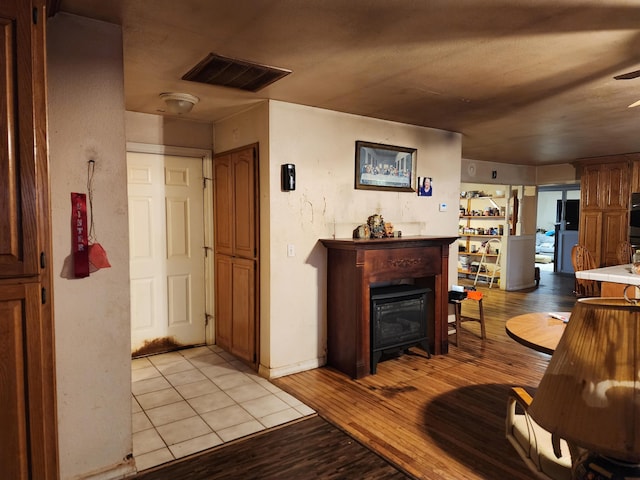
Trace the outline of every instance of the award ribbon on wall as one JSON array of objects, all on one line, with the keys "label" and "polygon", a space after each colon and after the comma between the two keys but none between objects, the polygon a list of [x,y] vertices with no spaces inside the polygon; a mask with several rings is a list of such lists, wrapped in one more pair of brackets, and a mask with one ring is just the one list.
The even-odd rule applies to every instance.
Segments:
[{"label": "award ribbon on wall", "polygon": [[89,206],[89,215],[88,248],[88,254],[90,265],[90,269],[91,273],[102,268],[109,268],[111,266],[108,260],[106,252],[97,239],[95,232],[93,209],[93,180],[95,169],[95,160],[89,160],[88,165],[87,183]]},{"label": "award ribbon on wall", "polygon": [[71,221],[73,254],[74,274],[76,278],[83,278],[89,276],[89,261],[88,242],[87,219],[86,195],[82,193],[71,193],[72,213]]}]

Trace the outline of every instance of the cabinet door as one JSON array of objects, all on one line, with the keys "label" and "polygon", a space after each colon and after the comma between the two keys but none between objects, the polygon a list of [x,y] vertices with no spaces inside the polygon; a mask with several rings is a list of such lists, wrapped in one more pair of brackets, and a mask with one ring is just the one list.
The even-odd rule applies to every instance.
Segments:
[{"label": "cabinet door", "polygon": [[234,216],[233,195],[233,173],[231,155],[225,155],[220,157],[216,157],[214,161],[214,232],[215,250],[216,254],[233,255]]},{"label": "cabinet door", "polygon": [[254,363],[256,330],[255,296],[256,292],[256,272],[254,260],[235,258],[219,255],[216,260],[216,277],[215,281],[216,297],[216,344],[240,358],[250,363]]},{"label": "cabinet door", "polygon": [[244,360],[250,363],[254,363],[255,343],[255,295],[256,291],[255,270],[255,261],[246,259],[235,258],[232,268],[233,284],[233,325],[231,353]]},{"label": "cabinet door", "polygon": [[[0,196],[0,277],[34,275],[38,274],[37,199],[36,184],[35,141],[30,132],[34,132],[35,126],[33,119],[33,63],[31,59],[30,6],[18,9],[17,0],[3,1],[0,8],[0,66],[0,113]],[[23,133],[19,136],[18,125]]]},{"label": "cabinet door", "polygon": [[616,211],[604,211],[602,217],[602,247],[601,245],[602,256],[599,266],[609,266],[618,264],[616,251],[619,243],[627,240],[628,224],[628,214],[626,210],[620,210]]},{"label": "cabinet door", "polygon": [[2,285],[0,289],[0,426],[0,468],[3,478],[20,480],[30,478],[30,451],[27,390],[36,388],[28,383],[27,360],[29,356],[26,341],[27,337],[38,324],[39,294],[39,284],[23,284],[21,285]]},{"label": "cabinet door", "polygon": [[233,313],[232,297],[233,299],[232,256],[216,255],[215,270],[215,328],[216,336],[215,343],[222,348],[228,351],[231,349],[232,341]]},{"label": "cabinet door", "polygon": [[629,195],[630,169],[627,162],[618,162],[616,163],[608,163],[602,165],[602,173],[600,179],[600,184],[599,189],[602,194],[602,208],[607,209],[621,209],[628,210]]},{"label": "cabinet door", "polygon": [[599,195],[600,187],[601,189],[600,176],[601,170],[599,165],[589,165],[584,167],[580,178],[581,184],[581,210],[598,209],[600,208]]},{"label": "cabinet door", "polygon": [[602,211],[598,210],[592,211],[584,211],[583,209],[581,216],[581,222],[579,230],[579,243],[585,246],[593,255],[597,266],[601,266],[601,252],[602,230]]},{"label": "cabinet door", "polygon": [[232,155],[233,159],[234,213],[234,251],[235,255],[245,258],[255,258],[256,254],[255,217],[255,202],[256,194],[254,149],[245,149]]}]

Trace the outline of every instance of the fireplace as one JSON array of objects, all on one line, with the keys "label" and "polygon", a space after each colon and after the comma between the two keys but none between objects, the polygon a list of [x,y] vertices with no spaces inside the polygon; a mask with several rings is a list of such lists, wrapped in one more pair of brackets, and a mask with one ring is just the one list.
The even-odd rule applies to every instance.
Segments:
[{"label": "fireplace", "polygon": [[431,296],[431,289],[412,285],[395,285],[391,286],[371,288],[370,293],[370,308],[371,358],[370,363],[371,373],[375,375],[377,364],[385,353],[395,355],[413,346],[419,346],[430,356],[427,330],[430,312],[429,303]]},{"label": "fireplace", "polygon": [[370,288],[393,283],[410,283],[417,288],[427,288],[431,290],[427,307],[428,336],[430,353],[435,355],[446,354],[448,350],[448,261],[450,245],[457,241],[458,237],[442,237],[430,236],[371,239],[324,239],[320,241],[327,247],[327,364],[332,367],[356,379],[371,374]]}]

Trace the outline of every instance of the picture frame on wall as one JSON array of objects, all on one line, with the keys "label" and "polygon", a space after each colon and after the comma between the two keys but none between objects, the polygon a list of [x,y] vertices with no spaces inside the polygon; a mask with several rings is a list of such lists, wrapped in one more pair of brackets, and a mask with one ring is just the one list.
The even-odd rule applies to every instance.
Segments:
[{"label": "picture frame on wall", "polygon": [[413,148],[381,144],[362,141],[356,141],[355,166],[355,189],[361,189],[395,191],[415,192],[414,181],[414,172],[416,161],[417,149]]}]

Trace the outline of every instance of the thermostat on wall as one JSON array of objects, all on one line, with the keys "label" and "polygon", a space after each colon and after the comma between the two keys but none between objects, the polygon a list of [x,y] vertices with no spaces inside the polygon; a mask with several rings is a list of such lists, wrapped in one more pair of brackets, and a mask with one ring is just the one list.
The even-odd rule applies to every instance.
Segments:
[{"label": "thermostat on wall", "polygon": [[446,212],[447,210],[447,204],[445,203],[440,203],[439,206],[439,211],[442,212]]}]

